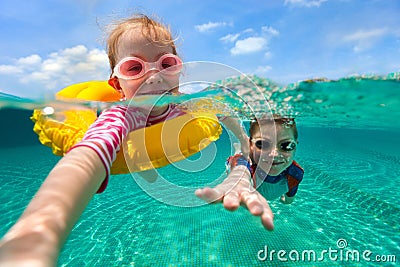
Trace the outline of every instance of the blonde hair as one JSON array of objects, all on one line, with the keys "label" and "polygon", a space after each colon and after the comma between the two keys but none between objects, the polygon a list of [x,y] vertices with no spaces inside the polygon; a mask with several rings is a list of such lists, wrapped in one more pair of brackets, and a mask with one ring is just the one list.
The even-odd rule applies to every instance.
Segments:
[{"label": "blonde hair", "polygon": [[177,55],[175,41],[170,30],[169,26],[162,24],[162,23],[143,14],[137,14],[132,17],[124,19],[115,23],[111,25],[107,41],[107,52],[111,69],[111,73],[116,65],[116,54],[118,50],[119,42],[120,39],[123,34],[129,31],[138,27],[141,27],[142,34],[151,42],[155,42],[167,46],[172,46],[173,54]]}]

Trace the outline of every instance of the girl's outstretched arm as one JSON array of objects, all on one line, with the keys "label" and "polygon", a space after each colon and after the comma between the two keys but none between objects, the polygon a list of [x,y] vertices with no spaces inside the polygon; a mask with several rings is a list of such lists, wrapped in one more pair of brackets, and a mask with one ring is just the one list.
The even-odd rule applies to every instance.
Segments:
[{"label": "girl's outstretched arm", "polygon": [[146,118],[139,110],[133,107],[115,106],[103,112],[86,133],[83,139],[66,154],[52,170],[18,221],[0,241],[0,266],[52,266],[56,264],[59,252],[72,228],[96,191],[105,189],[100,187],[110,173],[110,167],[116,156],[122,141],[131,130],[145,126]]},{"label": "girl's outstretched arm", "polygon": [[0,242],[0,266],[56,266],[58,255],[68,235],[90,200],[99,188],[106,175],[106,170],[101,160],[95,151],[87,147],[77,147],[69,152],[65,157],[60,160],[50,173],[17,222],[6,234]]}]

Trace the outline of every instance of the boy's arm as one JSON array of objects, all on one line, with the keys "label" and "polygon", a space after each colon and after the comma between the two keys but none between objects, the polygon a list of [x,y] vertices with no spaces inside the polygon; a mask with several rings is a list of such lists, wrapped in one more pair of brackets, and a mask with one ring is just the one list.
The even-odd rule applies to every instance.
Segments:
[{"label": "boy's arm", "polygon": [[61,248],[72,228],[92,197],[96,192],[106,176],[106,170],[101,160],[98,156],[92,149],[85,147],[77,147],[69,152],[52,170],[20,218],[16,223],[6,234],[0,242],[0,266],[56,266],[58,255]]},{"label": "boy's arm", "polygon": [[298,187],[303,178],[304,172],[303,168],[295,161],[293,161],[292,165],[288,168],[289,174],[288,181],[289,191],[281,196],[280,201],[285,204],[291,204],[294,200],[298,190]]},{"label": "boy's arm", "polygon": [[215,203],[222,202],[225,209],[232,211],[238,209],[241,204],[248,208],[251,214],[255,216],[260,216],[262,224],[267,229],[272,231],[274,227],[273,222],[273,214],[266,199],[256,190],[251,186],[251,176],[249,171],[246,166],[238,165],[233,167],[227,178],[220,184],[213,188],[196,189],[195,193],[198,197],[210,203]]}]

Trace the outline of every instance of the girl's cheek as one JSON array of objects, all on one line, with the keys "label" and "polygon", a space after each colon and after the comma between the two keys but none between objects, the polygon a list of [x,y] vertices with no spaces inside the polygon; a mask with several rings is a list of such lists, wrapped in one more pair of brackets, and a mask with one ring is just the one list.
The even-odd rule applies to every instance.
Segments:
[{"label": "girl's cheek", "polygon": [[133,97],[138,93],[139,89],[135,81],[131,80],[127,81],[120,82],[122,90],[124,93],[127,99],[129,99]]}]

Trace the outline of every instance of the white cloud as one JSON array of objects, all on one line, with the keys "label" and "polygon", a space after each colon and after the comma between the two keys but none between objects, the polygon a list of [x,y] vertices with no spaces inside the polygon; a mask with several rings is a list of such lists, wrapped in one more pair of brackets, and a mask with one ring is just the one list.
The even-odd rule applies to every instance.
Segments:
[{"label": "white cloud", "polygon": [[13,89],[18,96],[26,95],[28,91],[30,95],[42,96],[47,91],[55,92],[71,84],[84,81],[95,80],[107,80],[109,73],[108,58],[104,50],[94,49],[90,50],[83,45],[79,45],[74,47],[68,48],[49,54],[45,59],[36,54],[14,60],[14,64],[4,65],[0,65],[0,87],[5,91],[9,87]]},{"label": "white cloud", "polygon": [[279,35],[279,31],[278,31],[272,27],[270,26],[263,26],[262,28],[262,32],[271,36],[275,36]]},{"label": "white cloud", "polygon": [[220,41],[229,43],[233,43],[234,42],[239,38],[240,34],[229,34],[225,36],[220,38]]},{"label": "white cloud", "polygon": [[23,58],[18,59],[17,61],[17,65],[36,65],[41,62],[42,59],[41,58],[39,55],[33,54],[33,55]]},{"label": "white cloud", "polygon": [[257,52],[262,50],[266,48],[267,44],[267,40],[265,38],[261,37],[250,37],[245,39],[236,41],[235,46],[230,50],[233,55],[247,54]]},{"label": "white cloud", "polygon": [[249,34],[250,33],[254,33],[255,31],[255,30],[251,28],[249,28],[245,29],[242,33]]},{"label": "white cloud", "polygon": [[342,38],[342,42],[349,43],[354,43],[353,50],[355,52],[361,52],[366,50],[370,48],[379,40],[389,32],[386,28],[377,28],[379,29],[364,30],[360,30],[351,34],[346,35]]},{"label": "white cloud", "polygon": [[255,35],[255,33],[254,29],[250,28],[248,28],[238,33],[233,34],[229,34],[225,36],[220,38],[220,41],[227,43],[232,43],[236,41],[240,36],[245,35]]},{"label": "white cloud", "polygon": [[270,26],[263,26],[259,32],[258,32],[251,28],[248,28],[238,33],[234,34],[230,34],[220,38],[220,41],[227,43],[234,43],[234,47],[230,48],[230,54],[235,55],[248,54],[263,51],[265,52],[265,57],[267,58],[271,57],[271,53],[268,49],[268,45],[271,38],[279,35],[279,31]]},{"label": "white cloud", "polygon": [[196,25],[195,28],[198,31],[202,33],[212,31],[214,29],[221,27],[223,27],[228,26],[232,24],[230,24],[226,22],[209,22],[204,24],[198,25]]},{"label": "white cloud", "polygon": [[272,53],[270,51],[266,51],[268,52],[265,52],[264,56],[267,60],[268,59],[272,57]]},{"label": "white cloud", "polygon": [[374,29],[366,31],[364,30],[360,30],[354,33],[344,36],[343,40],[346,41],[360,41],[365,40],[372,39],[383,36],[384,35],[388,32],[386,28],[383,28],[379,29]]},{"label": "white cloud", "polygon": [[10,75],[22,73],[22,71],[19,67],[10,65],[0,65],[0,75]]},{"label": "white cloud", "polygon": [[305,7],[318,7],[323,3],[329,1],[327,0],[285,0],[284,5],[296,6]]},{"label": "white cloud", "polygon": [[40,64],[41,60],[40,56],[39,56],[35,54],[33,55],[15,60],[15,64],[11,65],[0,65],[0,75],[15,75],[22,74],[26,73],[26,70],[29,70],[34,71],[36,68],[38,64]]},{"label": "white cloud", "polygon": [[68,57],[73,58],[77,58],[81,56],[85,57],[88,51],[88,50],[85,46],[81,45],[76,46],[71,48],[68,48],[62,51],[62,54]]}]

